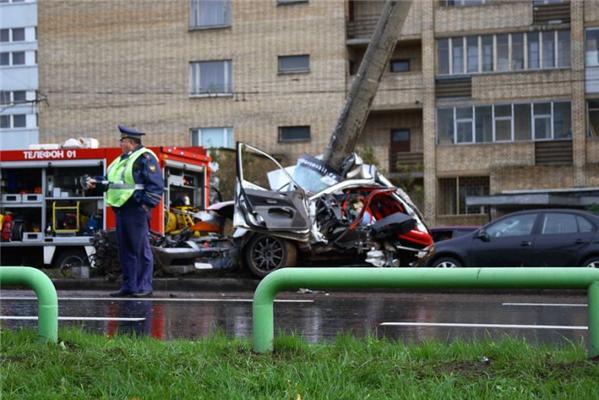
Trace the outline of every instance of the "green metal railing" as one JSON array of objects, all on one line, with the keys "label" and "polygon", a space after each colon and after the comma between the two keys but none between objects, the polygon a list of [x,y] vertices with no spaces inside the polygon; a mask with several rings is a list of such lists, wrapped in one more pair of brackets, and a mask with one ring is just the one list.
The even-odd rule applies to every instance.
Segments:
[{"label": "green metal railing", "polygon": [[39,304],[38,319],[39,335],[41,340],[56,343],[58,338],[58,303],[56,290],[52,282],[49,277],[39,270],[31,267],[10,267],[0,267],[0,286],[5,285],[20,285],[27,286],[34,290],[38,298]]},{"label": "green metal railing", "polygon": [[272,351],[274,334],[273,301],[279,291],[302,288],[325,289],[401,288],[406,289],[448,289],[452,288],[465,289],[588,289],[589,319],[589,357],[599,356],[599,269],[587,268],[475,268],[441,269],[426,268],[410,269],[387,268],[383,269],[367,268],[286,268],[272,272],[260,283],[255,292],[253,303],[253,350],[260,353]]}]

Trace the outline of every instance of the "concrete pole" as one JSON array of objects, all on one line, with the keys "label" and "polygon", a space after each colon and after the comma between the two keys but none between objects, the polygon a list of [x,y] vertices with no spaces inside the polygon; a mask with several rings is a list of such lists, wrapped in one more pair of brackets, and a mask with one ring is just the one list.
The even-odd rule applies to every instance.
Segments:
[{"label": "concrete pole", "polygon": [[324,154],[324,162],[334,169],[340,171],[341,164],[344,158],[353,151],[366,122],[370,109],[378,88],[382,75],[387,67],[413,0],[387,0],[384,6],[380,17],[356,76],[352,84],[342,111]]}]

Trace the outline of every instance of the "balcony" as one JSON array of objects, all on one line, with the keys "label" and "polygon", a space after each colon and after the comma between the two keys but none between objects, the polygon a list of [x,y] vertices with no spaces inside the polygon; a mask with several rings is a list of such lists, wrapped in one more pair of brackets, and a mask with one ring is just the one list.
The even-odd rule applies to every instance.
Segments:
[{"label": "balcony", "polygon": [[554,4],[545,4],[533,5],[533,20],[534,24],[540,25],[562,23],[570,23],[570,2],[566,0],[566,2]]},{"label": "balcony", "polygon": [[[359,44],[368,42],[374,32],[382,11],[384,4],[384,0],[350,0],[350,19],[347,23],[346,28],[347,37],[349,46],[353,43]],[[400,33],[400,38],[412,38],[419,37],[421,32],[422,14],[420,1],[413,1],[412,5]]]}]

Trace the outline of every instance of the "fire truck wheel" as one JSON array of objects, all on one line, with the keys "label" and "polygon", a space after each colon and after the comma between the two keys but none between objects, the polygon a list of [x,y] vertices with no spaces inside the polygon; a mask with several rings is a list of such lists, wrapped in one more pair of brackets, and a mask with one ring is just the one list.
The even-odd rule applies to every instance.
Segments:
[{"label": "fire truck wheel", "polygon": [[245,260],[248,267],[253,274],[259,278],[263,278],[271,272],[277,269],[295,265],[297,258],[297,250],[296,246],[287,240],[272,236],[259,234],[253,237],[249,242],[245,248]]},{"label": "fire truck wheel", "polygon": [[83,250],[79,249],[66,249],[61,251],[61,252],[53,263],[54,267],[55,267],[61,270],[67,270],[71,268],[76,267],[88,266],[89,262],[88,258],[86,254]]}]

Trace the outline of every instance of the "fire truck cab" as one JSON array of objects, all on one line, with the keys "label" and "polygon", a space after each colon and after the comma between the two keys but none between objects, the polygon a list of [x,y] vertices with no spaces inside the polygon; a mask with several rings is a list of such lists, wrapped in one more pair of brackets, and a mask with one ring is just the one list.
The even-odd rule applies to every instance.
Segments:
[{"label": "fire truck cab", "polygon": [[[97,230],[115,228],[116,219],[112,210],[106,206],[105,194],[97,190],[83,190],[78,179],[85,174],[92,176],[106,175],[106,170],[112,161],[121,154],[120,148],[58,148],[54,149],[0,151],[0,253],[0,265],[50,266],[63,269],[67,265],[87,265],[89,255],[94,251],[90,241]],[[178,198],[183,197],[190,200],[192,205],[200,209],[207,209],[210,196],[210,157],[203,147],[150,147],[158,157],[165,181],[165,193],[162,203],[152,211],[151,229],[164,235],[165,223],[165,208]]]}]

